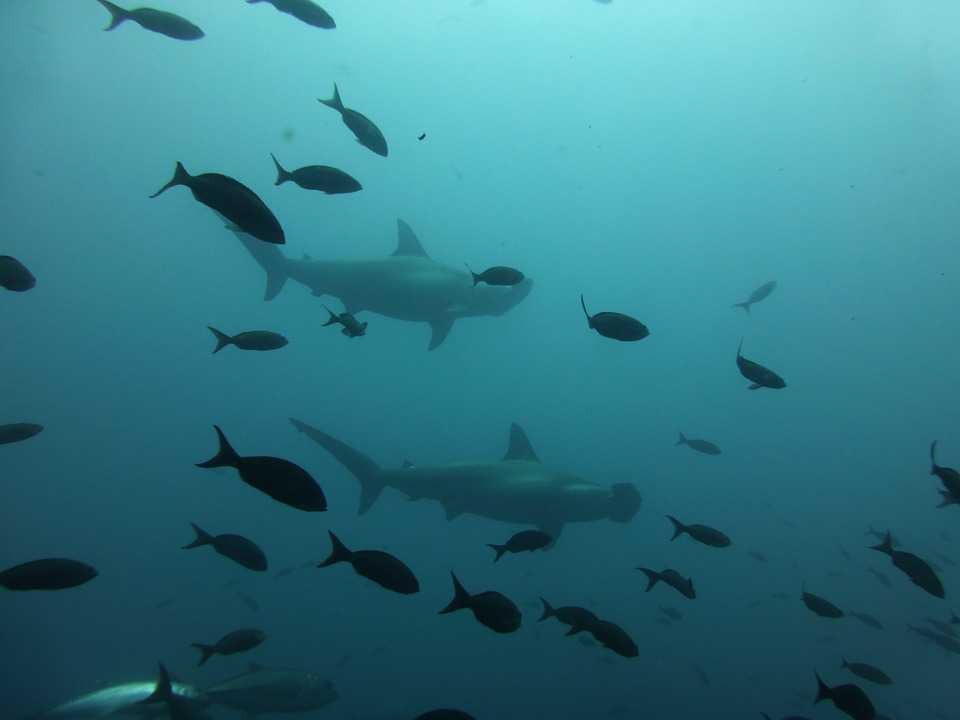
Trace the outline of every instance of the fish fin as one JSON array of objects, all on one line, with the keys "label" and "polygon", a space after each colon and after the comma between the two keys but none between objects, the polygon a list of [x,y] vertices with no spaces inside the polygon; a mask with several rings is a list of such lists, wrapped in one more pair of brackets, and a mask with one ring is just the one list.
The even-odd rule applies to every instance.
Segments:
[{"label": "fish fin", "polygon": [[751,302],[742,302],[740,303],[736,303],[731,306],[735,308],[739,307],[744,309],[749,316],[750,312],[750,308]]},{"label": "fish fin", "polygon": [[211,326],[207,328],[214,334],[217,344],[213,351],[213,355],[217,353],[225,347],[233,343],[233,338],[226,334]]},{"label": "fish fin", "polygon": [[645,592],[648,592],[660,581],[661,577],[659,573],[650,569],[641,567],[639,569],[646,575],[648,580],[648,584]]},{"label": "fish fin", "polygon": [[549,618],[557,616],[555,610],[542,596],[540,599],[543,606],[542,614],[538,620],[540,622]]},{"label": "fish fin", "polygon": [[355,476],[361,486],[361,493],[358,514],[365,514],[375,502],[385,486],[381,478],[382,473],[380,467],[369,457],[318,429],[293,418],[289,418],[294,427],[326,450]]},{"label": "fish fin", "polygon": [[333,532],[328,530],[329,535],[332,543],[332,549],[328,558],[317,566],[321,568],[326,567],[341,562],[350,562],[352,557],[352,553]]},{"label": "fish fin", "polygon": [[196,537],[194,541],[187,545],[182,547],[181,549],[190,549],[206,545],[213,544],[214,538],[196,524],[191,522],[191,525],[196,533]]},{"label": "fish fin", "polygon": [[[233,222],[225,221],[225,227],[232,232],[252,256],[255,261],[266,272],[266,285],[264,295],[264,301],[269,301],[273,299],[280,293],[289,277],[287,269],[287,259],[278,249],[251,236]],[[221,214],[215,213],[225,220]]]},{"label": "fish fin", "polygon": [[675,446],[683,445],[687,444],[687,439],[683,433],[679,431],[679,438],[677,442],[676,441]]},{"label": "fish fin", "polygon": [[877,545],[871,546],[869,548],[892,556],[893,552],[892,537],[889,531],[885,535],[883,542]]},{"label": "fish fin", "polygon": [[752,383],[748,388],[750,390],[755,390],[760,389],[764,386],[762,386],[756,383]]},{"label": "fish fin", "polygon": [[672,541],[686,532],[687,530],[686,526],[684,525],[678,520],[672,516],[668,515],[666,516],[674,526],[674,533],[670,541]]},{"label": "fish fin", "polygon": [[285,270],[275,267],[266,269],[267,276],[264,297],[264,301],[269,301],[273,299],[280,293],[289,277]]},{"label": "fish fin", "polygon": [[844,657],[840,658],[842,659],[841,668],[844,669],[849,667],[848,663]]},{"label": "fish fin", "polygon": [[191,646],[201,651],[201,657],[198,663],[197,667],[204,665],[216,652],[216,646],[197,643],[193,643]]},{"label": "fish fin", "polygon": [[164,665],[160,662],[159,667],[159,674],[153,691],[148,697],[135,704],[152,704],[170,701],[173,696],[172,681],[169,673]]},{"label": "fish fin", "polygon": [[401,219],[397,219],[397,226],[398,235],[397,246],[391,256],[413,256],[427,258],[429,257],[421,243],[408,223]]},{"label": "fish fin", "polygon": [[345,108],[342,102],[337,85],[335,82],[334,87],[334,92],[333,97],[327,100],[321,99],[317,100],[326,106],[336,110],[342,114]]},{"label": "fish fin", "polygon": [[273,153],[271,153],[271,157],[275,165],[277,172],[277,178],[275,182],[275,187],[291,180],[291,174],[281,166],[279,162]]},{"label": "fish fin", "polygon": [[495,551],[496,555],[493,562],[499,561],[499,560],[507,550],[507,545],[488,544],[487,546]]},{"label": "fish fin", "polygon": [[428,349],[430,351],[434,350],[442,344],[450,332],[455,322],[455,318],[450,316],[446,316],[431,322],[430,323],[432,333]]},{"label": "fish fin", "polygon": [[207,461],[202,463],[196,464],[196,467],[206,468],[227,467],[236,467],[240,460],[240,457],[232,447],[223,432],[218,426],[214,425],[214,428],[217,433],[219,442],[219,448],[217,453],[214,457]]},{"label": "fish fin", "polygon": [[527,435],[521,426],[516,423],[512,423],[510,429],[508,448],[502,460],[506,461],[511,460],[521,460],[526,461],[539,462],[539,459],[532,447]]},{"label": "fish fin", "polygon": [[103,30],[108,31],[114,30],[119,25],[130,18],[130,13],[124,9],[107,0],[98,0],[103,7],[111,14],[111,20],[109,25]]},{"label": "fish fin", "polygon": [[338,314],[336,314],[325,305],[323,306],[329,314],[329,319],[321,326],[326,327],[340,322]]},{"label": "fish fin", "polygon": [[592,328],[593,326],[591,317],[586,307],[584,297],[582,292],[580,296],[581,304],[582,308],[585,316],[588,322],[588,327]]},{"label": "fish fin", "polygon": [[741,337],[738,347],[737,352],[737,357],[739,360],[742,356],[742,347],[744,339],[745,338]]},{"label": "fish fin", "polygon": [[160,189],[148,198],[155,198],[170,188],[175,186],[182,185],[189,186],[192,178],[179,160],[176,164],[175,172],[172,179]]},{"label": "fish fin", "polygon": [[819,674],[815,672],[816,679],[818,684],[817,693],[814,704],[818,703],[826,699],[831,699],[831,689],[823,681]]},{"label": "fish fin", "polygon": [[455,574],[451,570],[451,575],[454,587],[454,597],[446,607],[440,610],[438,614],[446,614],[469,607],[471,598],[470,594],[466,590],[462,585]]},{"label": "fish fin", "polygon": [[480,276],[474,272],[470,266],[466,263],[463,263],[468,270],[472,277],[473,284],[474,288],[480,281]]}]

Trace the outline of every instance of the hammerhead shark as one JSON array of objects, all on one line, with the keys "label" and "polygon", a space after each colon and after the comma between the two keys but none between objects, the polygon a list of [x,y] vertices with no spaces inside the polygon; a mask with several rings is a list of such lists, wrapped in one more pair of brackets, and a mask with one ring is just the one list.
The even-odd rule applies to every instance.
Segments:
[{"label": "hammerhead shark", "polygon": [[507,452],[500,461],[429,466],[406,464],[401,468],[384,469],[366,455],[335,438],[299,420],[290,418],[294,427],[325,449],[357,478],[361,487],[358,515],[366,513],[386,487],[397,489],[412,500],[427,499],[437,501],[444,507],[448,521],[466,513],[505,522],[535,525],[556,540],[566,523],[607,519],[622,523],[629,522],[639,510],[642,498],[632,483],[615,484],[608,488],[590,482],[571,474],[548,470],[540,462],[523,429],[515,423],[511,426]]},{"label": "hammerhead shark", "polygon": [[528,278],[514,286],[474,286],[470,273],[446,266],[431,259],[408,224],[398,219],[398,242],[395,251],[388,257],[366,260],[295,260],[285,257],[280,249],[232,228],[237,237],[267,274],[265,300],[270,301],[280,292],[289,278],[307,286],[315,296],[330,295],[339,298],[348,314],[368,311],[394,319],[429,323],[432,333],[428,350],[436,349],[446,338],[457,319],[469,317],[502,315],[524,299],[532,289],[533,282]]}]

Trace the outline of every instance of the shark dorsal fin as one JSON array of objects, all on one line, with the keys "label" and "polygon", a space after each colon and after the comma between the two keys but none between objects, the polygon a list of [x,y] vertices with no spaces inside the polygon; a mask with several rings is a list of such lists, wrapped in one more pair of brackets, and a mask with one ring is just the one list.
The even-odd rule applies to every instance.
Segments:
[{"label": "shark dorsal fin", "polygon": [[428,256],[412,229],[404,220],[397,219],[398,236],[397,249],[391,254],[394,256],[414,256],[427,258]]},{"label": "shark dorsal fin", "polygon": [[525,432],[519,424],[513,422],[510,429],[509,443],[507,451],[502,460],[522,460],[536,462],[540,462]]}]

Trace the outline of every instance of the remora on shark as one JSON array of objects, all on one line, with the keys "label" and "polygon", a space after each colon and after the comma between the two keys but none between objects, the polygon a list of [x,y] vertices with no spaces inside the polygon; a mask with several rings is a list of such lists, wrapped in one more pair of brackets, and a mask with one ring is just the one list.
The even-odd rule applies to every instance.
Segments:
[{"label": "remora on shark", "polygon": [[502,315],[524,299],[531,291],[533,283],[529,278],[512,287],[474,286],[469,273],[441,264],[431,259],[408,224],[398,219],[398,242],[396,250],[388,257],[370,260],[295,260],[287,258],[279,248],[234,230],[235,235],[267,274],[265,300],[272,300],[290,278],[308,287],[315,296],[329,295],[337,297],[350,314],[366,311],[396,319],[430,324],[432,334],[429,351],[443,343],[458,318]]},{"label": "remora on shark", "polygon": [[411,465],[396,469],[383,469],[369,457],[331,436],[301,421],[291,418],[291,424],[326,450],[355,476],[361,485],[359,514],[367,513],[385,487],[397,489],[412,499],[431,499],[442,503],[448,520],[466,513],[506,522],[536,525],[556,540],[566,523],[607,519],[623,523],[629,522],[639,510],[642,498],[632,483],[617,483],[608,488],[587,481],[575,475],[548,470],[540,462],[523,429],[515,423],[511,426],[508,450],[500,462],[462,463],[435,466]]}]

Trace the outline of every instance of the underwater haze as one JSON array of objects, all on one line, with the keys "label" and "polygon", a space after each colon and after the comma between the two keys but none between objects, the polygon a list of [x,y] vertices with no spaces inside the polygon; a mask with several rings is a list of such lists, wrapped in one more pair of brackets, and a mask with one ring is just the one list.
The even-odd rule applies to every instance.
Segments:
[{"label": "underwater haze", "polygon": [[[313,672],[336,685],[337,701],[293,716],[337,720],[411,720],[434,708],[457,708],[476,718],[840,718],[959,718],[960,480],[944,471],[960,466],[958,182],[960,178],[960,4],[946,0],[811,0],[803,2],[660,0],[319,0],[337,28],[316,28],[261,1],[142,0],[202,28],[204,37],[183,42],[127,21],[104,33],[111,16],[97,0],[6,0],[0,10],[3,165],[0,169],[1,254],[17,258],[37,279],[29,292],[0,292],[3,343],[1,423],[41,423],[38,436],[1,445],[0,570],[39,558],[72,558],[97,568],[95,580],[60,592],[0,592],[0,717],[25,718],[101,688],[156,678],[158,662],[201,692],[255,664]],[[192,176],[217,172],[246,185],[281,223],[286,243],[270,245],[178,186],[152,199],[180,162]],[[323,489],[327,511],[303,512],[250,486],[234,467],[196,468],[217,454],[216,424],[239,454],[295,462]],[[393,593],[343,564],[317,568],[331,552],[330,530],[352,550],[384,550],[414,571],[420,592]],[[439,615],[453,596],[452,570],[470,593],[499,591],[523,612],[519,630],[497,633],[467,610]],[[592,625],[571,638],[556,619],[540,621],[543,597],[553,606],[580,606],[629,633],[636,656],[613,652]],[[206,547],[181,550],[196,537],[190,525],[252,539],[270,562],[256,573]],[[363,189],[336,195],[280,184],[271,154],[288,170],[319,164],[347,172]],[[337,86],[344,104],[371,119],[390,145],[386,158],[360,142],[326,101]],[[197,648],[245,627],[267,634],[262,645],[199,665]],[[621,343],[583,316],[581,293],[589,313],[620,312],[649,328],[649,337]],[[230,335],[265,329],[290,342],[266,352],[217,347],[208,325]],[[874,550],[887,530],[943,582],[944,598],[921,586],[917,566]],[[556,540],[549,549],[495,556],[488,546],[535,528]],[[874,709],[817,702],[817,673],[829,687],[856,684]],[[473,287],[466,266],[522,270],[522,285]],[[725,532],[733,544],[721,548],[675,532],[667,516]],[[692,577],[695,600],[663,581],[650,588],[641,567]],[[330,273],[358,271],[382,260],[383,274],[334,291]],[[880,686],[841,667],[842,658],[882,668],[895,682]],[[736,360],[741,355],[784,378],[786,388],[758,383]],[[846,617],[821,617],[801,600],[802,590],[830,600]],[[325,307],[369,324],[358,338],[333,323]],[[245,712],[211,702],[189,717],[240,718]],[[716,444],[719,455],[677,444],[679,434]],[[350,453],[291,425],[291,417],[348,446]],[[771,280],[774,290],[745,310],[735,306]],[[422,309],[446,282],[457,298]],[[269,272],[284,285],[265,301]],[[374,293],[388,308],[352,299]]]}]

